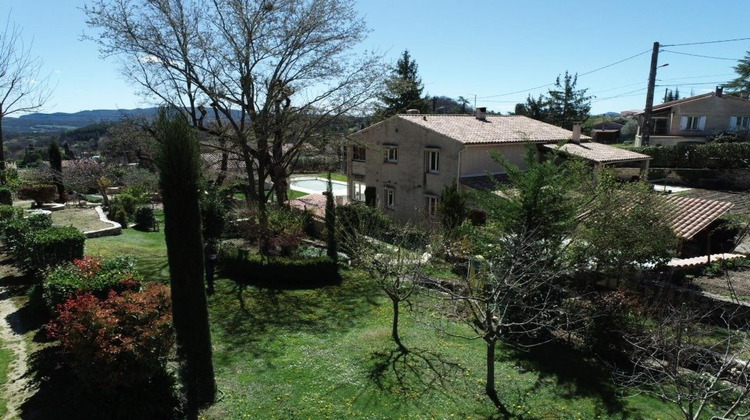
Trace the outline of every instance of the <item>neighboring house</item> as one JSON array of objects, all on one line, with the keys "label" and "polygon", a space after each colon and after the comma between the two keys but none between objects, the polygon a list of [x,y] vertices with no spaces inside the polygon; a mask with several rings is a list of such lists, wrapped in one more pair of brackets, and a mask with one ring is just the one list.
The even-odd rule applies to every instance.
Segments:
[{"label": "neighboring house", "polygon": [[592,136],[594,141],[602,143],[614,143],[619,142],[621,130],[624,125],[624,123],[613,121],[604,121],[592,126]]},{"label": "neighboring house", "polygon": [[[661,145],[666,146],[684,143],[705,143],[707,136],[722,131],[729,131],[748,130],[750,126],[750,100],[731,95],[724,95],[722,87],[717,87],[714,92],[690,97],[653,106],[652,117],[652,132],[650,138],[650,145],[655,146]],[[641,111],[637,116],[639,125],[635,140],[635,145],[641,145],[641,133],[644,121],[644,115]]]},{"label": "neighboring house", "polygon": [[[401,221],[418,220],[435,215],[440,194],[447,185],[458,182],[461,189],[489,184],[488,175],[501,178],[507,171],[491,157],[497,152],[511,163],[523,168],[527,145],[537,145],[542,152],[560,148],[561,152],[582,157],[591,161],[595,166],[634,162],[644,170],[648,168],[648,156],[596,143],[588,142],[589,138],[568,130],[522,116],[486,116],[484,108],[478,108],[476,116],[459,115],[409,114],[396,115],[351,135],[351,145],[348,149],[347,166],[350,200],[367,202],[384,210]],[[575,138],[579,143],[571,142],[559,148],[558,144]]]}]

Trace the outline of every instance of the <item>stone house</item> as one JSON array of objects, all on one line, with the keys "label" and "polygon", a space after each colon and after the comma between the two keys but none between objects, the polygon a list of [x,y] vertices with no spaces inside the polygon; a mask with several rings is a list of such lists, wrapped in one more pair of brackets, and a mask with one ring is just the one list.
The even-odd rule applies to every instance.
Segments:
[{"label": "stone house", "polygon": [[[722,131],[747,131],[750,127],[750,100],[723,93],[723,87],[717,87],[715,91],[653,106],[652,115],[652,132],[650,138],[650,146],[669,146],[684,143],[692,144],[699,143],[705,143],[708,136]],[[635,145],[641,145],[641,132],[644,121],[644,112],[638,112],[638,130],[635,140]]]},{"label": "stone house", "polygon": [[527,146],[535,146],[542,152],[552,149],[589,160],[594,166],[611,165],[634,162],[643,171],[648,170],[648,156],[593,142],[587,137],[580,135],[580,127],[574,132],[523,116],[487,116],[484,108],[478,108],[475,116],[462,115],[406,114],[397,115],[361,130],[351,135],[347,155],[348,195],[351,201],[362,201],[382,209],[400,221],[418,221],[436,215],[439,196],[446,186],[456,182],[461,189],[486,187],[490,176],[501,178],[507,171],[491,157],[496,152],[515,165],[524,168],[524,158]]}]

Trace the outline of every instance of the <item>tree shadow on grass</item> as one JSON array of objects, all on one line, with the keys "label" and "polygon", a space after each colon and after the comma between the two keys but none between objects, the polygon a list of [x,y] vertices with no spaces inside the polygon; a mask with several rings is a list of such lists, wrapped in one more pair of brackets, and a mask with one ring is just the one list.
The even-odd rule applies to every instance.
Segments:
[{"label": "tree shadow on grass", "polygon": [[99,419],[180,419],[180,402],[174,393],[174,380],[169,374],[154,378],[148,383],[126,389],[119,389],[114,392],[105,393],[94,390],[76,378],[75,373],[64,364],[59,346],[47,346],[31,355],[29,359],[29,379],[38,389],[21,407],[21,419],[74,419],[78,420]]},{"label": "tree shadow on grass", "polygon": [[438,389],[445,390],[450,388],[446,381],[460,373],[464,373],[464,368],[458,363],[447,359],[437,352],[414,348],[407,351],[395,349],[388,351],[380,351],[372,353],[370,360],[372,364],[368,376],[379,389],[402,395],[411,395],[420,394]]},{"label": "tree shadow on grass", "polygon": [[506,362],[515,363],[522,371],[534,371],[538,376],[533,385],[527,389],[517,389],[517,399],[523,406],[527,395],[532,395],[540,389],[554,385],[555,391],[563,399],[590,398],[595,399],[595,410],[603,415],[625,418],[633,418],[634,413],[625,407],[613,384],[608,380],[610,376],[607,370],[591,361],[586,360],[581,353],[561,345],[553,343],[533,347],[526,351],[511,349],[501,355],[500,359]]},{"label": "tree shadow on grass", "polygon": [[344,274],[344,281],[338,286],[331,286],[308,289],[291,290],[271,288],[261,288],[221,279],[216,282],[216,293],[209,298],[212,327],[218,343],[223,347],[222,353],[241,353],[256,357],[272,356],[278,352],[269,344],[275,342],[277,336],[287,333],[304,332],[314,334],[326,334],[332,331],[344,331],[354,326],[358,318],[372,309],[376,303],[370,297],[378,293],[377,286],[362,274],[349,272]]}]

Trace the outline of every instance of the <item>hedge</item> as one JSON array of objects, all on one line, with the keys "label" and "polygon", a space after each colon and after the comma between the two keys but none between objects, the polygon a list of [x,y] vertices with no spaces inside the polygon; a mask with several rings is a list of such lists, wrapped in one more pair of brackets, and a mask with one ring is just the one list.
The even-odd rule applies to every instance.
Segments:
[{"label": "hedge", "polygon": [[39,230],[31,230],[23,237],[22,242],[15,250],[16,256],[25,263],[28,269],[33,271],[42,270],[68,261],[83,258],[85,237],[80,231],[72,227],[58,227],[54,226]]},{"label": "hedge", "polygon": [[81,259],[59,265],[50,271],[45,278],[44,287],[44,297],[49,309],[54,313],[58,305],[73,295],[89,292],[101,300],[107,298],[110,292],[139,291],[141,286],[141,280],[135,269],[135,262],[132,256],[122,256],[104,260],[93,257],[87,256]]},{"label": "hedge", "polygon": [[220,248],[219,259],[219,266],[223,274],[237,282],[262,287],[278,289],[306,289],[332,285],[340,285],[342,280],[338,270],[338,264],[327,257],[306,258],[300,259],[277,257],[269,261],[263,261],[259,255],[249,255],[248,251],[237,247],[224,245]]},{"label": "hedge", "polygon": [[656,146],[640,147],[625,147],[629,150],[647,155],[653,158],[650,163],[651,168],[725,169],[750,169],[750,143],[709,143],[701,145]]}]

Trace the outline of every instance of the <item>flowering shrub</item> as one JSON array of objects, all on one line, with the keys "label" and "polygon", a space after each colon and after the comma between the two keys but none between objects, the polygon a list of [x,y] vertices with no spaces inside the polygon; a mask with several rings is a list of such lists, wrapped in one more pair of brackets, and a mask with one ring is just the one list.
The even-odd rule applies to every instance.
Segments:
[{"label": "flowering shrub", "polygon": [[153,378],[165,374],[167,358],[174,343],[174,337],[171,320],[171,309],[169,289],[162,284],[149,284],[143,292],[125,292],[121,294],[111,290],[106,299],[101,299],[88,291],[70,299],[58,306],[59,315],[48,325],[47,332],[51,338],[59,340],[67,362],[82,382],[96,392],[110,393],[143,385]]},{"label": "flowering shrub", "polygon": [[128,256],[118,257],[105,260],[89,256],[85,256],[70,263],[59,265],[47,274],[44,284],[44,296],[50,310],[54,310],[69,297],[78,293],[89,292],[95,296],[102,299],[107,297],[111,291],[119,292],[126,291],[136,291],[140,289],[141,281],[135,270],[133,258]]}]

